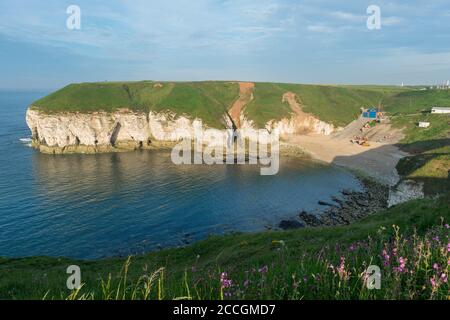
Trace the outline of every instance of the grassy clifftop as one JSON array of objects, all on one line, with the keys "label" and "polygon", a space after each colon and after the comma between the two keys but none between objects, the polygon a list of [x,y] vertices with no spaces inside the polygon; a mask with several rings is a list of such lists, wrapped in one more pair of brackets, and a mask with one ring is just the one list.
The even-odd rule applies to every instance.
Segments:
[{"label": "grassy clifftop", "polygon": [[71,84],[33,103],[34,106],[46,112],[72,111],[86,112],[101,111],[113,111],[120,108],[128,108],[141,111],[154,111],[171,110],[179,114],[184,114],[201,118],[210,125],[216,127],[221,127],[221,119],[224,113],[237,98],[239,94],[239,87],[237,83],[227,82],[164,82],[143,81],[139,82],[115,82],[93,83]]},{"label": "grassy clifftop", "polygon": [[399,87],[377,86],[343,86],[321,85],[312,85],[277,83],[256,83],[255,89],[254,100],[249,104],[245,110],[247,117],[255,122],[259,127],[263,127],[266,122],[272,119],[279,120],[287,115],[291,112],[287,103],[282,102],[282,94],[289,91],[296,94],[302,105],[304,111],[313,114],[321,120],[339,126],[344,126],[359,116],[360,112],[360,108],[365,108],[377,105],[390,96],[409,89]]},{"label": "grassy clifftop", "polygon": [[[138,82],[110,82],[71,84],[33,103],[34,106],[46,112],[72,111],[85,112],[100,111],[111,111],[121,108],[129,108],[133,110],[150,111],[172,110],[177,113],[200,118],[212,127],[223,127],[221,120],[224,114],[232,105],[239,95],[239,86],[237,82],[214,81],[192,82],[165,82],[142,81]],[[311,85],[272,83],[255,83],[254,98],[244,109],[245,115],[259,127],[263,127],[268,120],[279,120],[284,117],[289,117],[291,111],[288,105],[282,102],[282,97],[285,92],[290,91],[296,93],[305,111],[313,114],[322,120],[340,126],[344,126],[356,118],[359,114],[361,107],[375,106],[379,103],[395,94],[411,90],[407,88],[379,86],[351,86]]]}]

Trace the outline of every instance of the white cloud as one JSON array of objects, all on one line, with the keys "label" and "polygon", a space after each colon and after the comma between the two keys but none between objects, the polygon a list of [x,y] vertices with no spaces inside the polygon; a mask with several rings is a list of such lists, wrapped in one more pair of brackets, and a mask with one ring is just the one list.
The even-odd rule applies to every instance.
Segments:
[{"label": "white cloud", "polygon": [[338,29],[323,25],[308,25],[307,28],[310,31],[320,33],[332,33],[338,31],[336,30]]},{"label": "white cloud", "polygon": [[332,12],[331,15],[332,16],[336,18],[350,22],[364,22],[365,19],[367,19],[367,17],[363,15],[357,15],[352,13],[341,11],[334,11],[336,12]]},{"label": "white cloud", "polygon": [[388,17],[383,17],[382,15],[381,20],[382,27],[383,26],[393,26],[401,24],[403,22],[403,18],[398,17],[394,16]]}]

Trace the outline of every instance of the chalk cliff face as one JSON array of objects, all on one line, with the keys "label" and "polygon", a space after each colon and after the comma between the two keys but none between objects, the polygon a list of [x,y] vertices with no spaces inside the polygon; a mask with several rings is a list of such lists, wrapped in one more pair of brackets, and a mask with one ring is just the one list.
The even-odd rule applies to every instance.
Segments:
[{"label": "chalk cliff face", "polygon": [[[272,120],[266,123],[265,128],[269,131],[277,129],[281,137],[287,137],[291,135],[304,134],[318,134],[329,135],[336,131],[341,129],[335,127],[331,124],[322,121],[310,115],[305,116],[293,114],[290,118],[284,118],[278,121]],[[253,129],[255,126],[253,121],[247,119],[242,113],[241,115],[240,121],[242,129]]]},{"label": "chalk cliff face", "polygon": [[[74,152],[89,153],[141,149],[148,149],[158,147],[168,147],[185,138],[192,138],[196,129],[207,129],[206,125],[202,123],[201,119],[191,119],[185,115],[180,116],[168,111],[159,113],[153,112],[136,112],[126,109],[122,109],[112,112],[79,113],[75,112],[44,113],[34,108],[29,108],[26,115],[26,121],[32,133],[33,139],[33,146],[45,153],[69,153]],[[269,121],[266,125],[266,129],[270,131],[278,129],[281,137],[296,134],[312,133],[329,134],[334,131],[334,127],[311,116],[305,117],[294,115],[289,119],[283,119],[279,121]],[[255,126],[241,114],[241,128],[250,132],[250,136],[257,137]],[[211,146],[217,143],[218,129],[210,129],[209,134],[205,136],[203,143]],[[225,114],[223,120],[224,128],[233,129],[233,121]]]}]

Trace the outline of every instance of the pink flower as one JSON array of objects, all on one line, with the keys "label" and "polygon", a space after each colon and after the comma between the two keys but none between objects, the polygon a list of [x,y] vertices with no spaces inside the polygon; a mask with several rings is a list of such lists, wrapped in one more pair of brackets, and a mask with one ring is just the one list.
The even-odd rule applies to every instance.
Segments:
[{"label": "pink flower", "polygon": [[438,270],[440,269],[440,266],[436,263],[433,264],[433,269],[437,271]]},{"label": "pink flower", "polygon": [[430,277],[430,282],[432,286],[433,289],[435,289],[439,286],[438,285],[434,276],[431,278]]},{"label": "pink flower", "polygon": [[448,279],[447,275],[444,273],[442,273],[440,278],[441,282],[446,283],[447,283]]},{"label": "pink flower", "polygon": [[384,266],[389,266],[390,262],[390,256],[388,255],[386,250],[383,250],[382,252],[382,256],[384,260],[383,262]]},{"label": "pink flower", "polygon": [[393,256],[397,256],[397,252],[398,252],[397,248],[393,248],[392,252]]},{"label": "pink flower", "polygon": [[261,273],[264,274],[268,272],[268,266],[265,266],[263,267],[258,270],[260,274]]},{"label": "pink flower", "polygon": [[399,265],[400,266],[396,267],[393,268],[394,272],[401,273],[403,273],[408,271],[406,267],[407,258],[399,257],[398,261]]},{"label": "pink flower", "polygon": [[340,260],[340,264],[338,268],[337,266],[337,271],[339,275],[340,278],[346,280],[349,278],[350,274],[350,272],[346,271],[345,261],[345,257],[341,256]]}]

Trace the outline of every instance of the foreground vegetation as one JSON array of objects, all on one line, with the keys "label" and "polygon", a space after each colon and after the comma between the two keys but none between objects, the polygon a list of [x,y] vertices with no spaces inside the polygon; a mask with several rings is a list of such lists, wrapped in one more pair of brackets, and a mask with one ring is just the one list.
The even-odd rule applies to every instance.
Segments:
[{"label": "foreground vegetation", "polygon": [[[449,230],[447,224],[450,218],[449,202],[450,198],[448,194],[437,200],[427,199],[414,201],[394,207],[348,226],[312,228],[283,232],[266,232],[254,234],[239,234],[213,237],[184,248],[168,249],[128,259],[121,258],[92,261],[79,261],[67,259],[42,258],[0,259],[0,299],[21,299],[26,298],[43,299],[172,299],[176,298],[195,299],[432,299],[447,299],[448,289]],[[73,264],[80,265],[83,285],[80,290],[71,292],[66,287],[66,268]],[[382,281],[380,290],[368,290],[364,283],[366,267],[377,264],[381,269]]]}]

